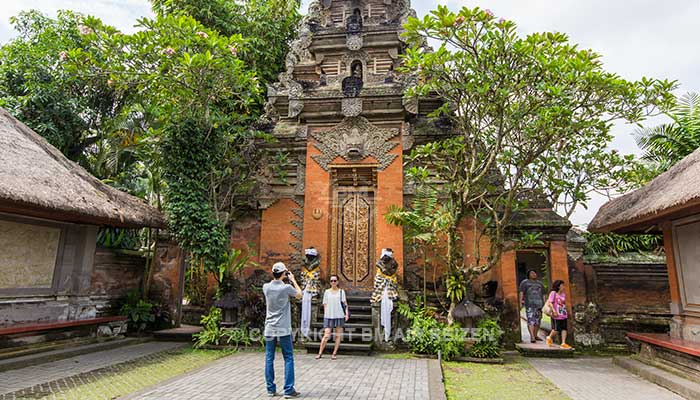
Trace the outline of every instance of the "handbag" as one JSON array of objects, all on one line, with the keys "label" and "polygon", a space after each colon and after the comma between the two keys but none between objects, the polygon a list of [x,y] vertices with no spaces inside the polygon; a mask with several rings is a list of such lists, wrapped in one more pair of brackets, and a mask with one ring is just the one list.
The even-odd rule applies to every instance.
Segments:
[{"label": "handbag", "polygon": [[542,313],[546,315],[551,317],[553,313],[553,311],[551,303],[547,302],[542,309]]},{"label": "handbag", "polygon": [[342,295],[341,302],[341,306],[343,310],[343,313],[348,315],[348,318],[350,314],[348,310],[347,309],[347,303],[342,300],[345,299],[345,293],[343,289],[341,293]]}]

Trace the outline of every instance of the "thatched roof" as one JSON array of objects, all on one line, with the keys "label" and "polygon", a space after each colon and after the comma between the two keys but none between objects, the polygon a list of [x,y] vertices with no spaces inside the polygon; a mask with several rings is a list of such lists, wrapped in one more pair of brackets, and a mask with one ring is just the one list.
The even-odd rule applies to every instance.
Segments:
[{"label": "thatched roof", "polygon": [[70,222],[125,227],[165,227],[165,219],[162,214],[142,200],[120,191],[103,183],[66,157],[36,133],[13,117],[5,110],[0,107],[0,212],[5,212]]},{"label": "thatched roof", "polygon": [[698,149],[645,186],[637,190],[626,194],[603,205],[588,226],[589,231],[602,232],[644,232],[650,230],[658,230],[656,224],[665,219],[671,219],[681,217],[688,214],[691,208],[697,209],[700,204],[700,149]]}]

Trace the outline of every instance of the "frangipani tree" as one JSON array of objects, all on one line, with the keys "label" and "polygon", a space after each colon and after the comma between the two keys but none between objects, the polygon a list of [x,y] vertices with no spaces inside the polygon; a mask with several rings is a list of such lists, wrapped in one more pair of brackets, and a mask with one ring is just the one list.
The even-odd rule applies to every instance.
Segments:
[{"label": "frangipani tree", "polygon": [[[512,233],[513,215],[528,205],[528,199],[543,195],[557,200],[568,195],[578,204],[586,204],[588,190],[604,181],[604,177],[625,162],[624,158],[611,156],[604,150],[612,139],[610,129],[614,121],[640,121],[659,107],[669,107],[674,82],[647,79],[631,82],[604,70],[599,55],[590,50],[580,49],[563,33],[549,32],[519,36],[514,22],[496,18],[489,10],[462,8],[458,13],[439,5],[437,9],[422,19],[411,18],[405,26],[404,36],[412,46],[404,57],[404,71],[415,75],[417,83],[408,89],[406,95],[412,97],[434,96],[444,100],[444,105],[430,116],[448,119],[456,136],[417,147],[409,160],[415,165],[409,172],[409,178],[423,185],[431,185],[437,190],[448,212],[447,249],[448,270],[454,284],[463,287],[475,277],[496,265],[504,252],[536,237],[531,235],[517,236]],[[467,217],[476,221],[474,254],[469,265],[465,265],[460,243],[459,222]],[[480,254],[478,244],[482,237],[489,237],[489,254]],[[423,44],[426,37],[438,43],[436,51],[427,51]],[[590,175],[577,184],[572,183],[572,173]]]},{"label": "frangipani tree", "polygon": [[202,303],[206,294],[208,273],[215,271],[226,260],[229,249],[227,233],[216,206],[220,178],[225,175],[227,148],[247,126],[251,119],[251,109],[260,103],[261,88],[254,73],[239,56],[245,49],[245,40],[239,35],[225,37],[205,27],[190,16],[170,16],[139,20],[140,30],[127,36],[91,17],[84,18],[84,29],[93,46],[100,49],[101,58],[96,58],[80,49],[72,49],[65,58],[73,64],[77,73],[107,76],[112,86],[136,88],[140,94],[139,104],[146,108],[151,118],[149,126],[152,143],[160,153],[163,177],[167,184],[165,208],[170,221],[170,229],[182,247],[190,253],[189,294],[193,301]]}]

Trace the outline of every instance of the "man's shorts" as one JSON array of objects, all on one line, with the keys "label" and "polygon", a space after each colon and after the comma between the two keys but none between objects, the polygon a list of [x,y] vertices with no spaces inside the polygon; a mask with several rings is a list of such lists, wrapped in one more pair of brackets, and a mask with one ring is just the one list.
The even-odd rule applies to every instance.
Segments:
[{"label": "man's shorts", "polygon": [[542,311],[540,307],[526,307],[526,313],[527,323],[530,325],[540,325],[542,317]]}]

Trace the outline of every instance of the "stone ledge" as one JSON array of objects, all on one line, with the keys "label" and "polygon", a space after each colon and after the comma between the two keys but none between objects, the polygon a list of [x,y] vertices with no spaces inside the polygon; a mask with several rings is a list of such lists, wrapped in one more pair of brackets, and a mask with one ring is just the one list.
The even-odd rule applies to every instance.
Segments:
[{"label": "stone ledge", "polygon": [[613,363],[649,381],[672,391],[680,395],[689,399],[700,399],[700,384],[681,377],[672,373],[666,371],[627,357],[613,357]]}]

